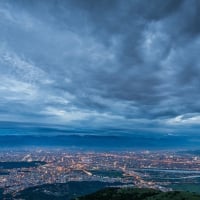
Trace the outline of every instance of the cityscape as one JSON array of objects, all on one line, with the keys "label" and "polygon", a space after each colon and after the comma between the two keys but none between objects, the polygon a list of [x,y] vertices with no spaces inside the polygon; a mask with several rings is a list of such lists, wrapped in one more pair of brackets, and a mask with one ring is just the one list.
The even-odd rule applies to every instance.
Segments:
[{"label": "cityscape", "polygon": [[0,188],[4,188],[4,194],[10,194],[14,195],[15,193],[30,187],[46,184],[63,183],[74,181],[97,181],[113,183],[117,183],[120,187],[131,186],[142,188],[149,188],[158,189],[164,191],[169,191],[173,190],[173,186],[183,184],[200,184],[200,155],[192,155],[188,152],[165,152],[152,152],[148,151],[138,152],[110,152],[74,151],[58,149],[42,149],[44,150],[34,149],[36,150],[11,151],[2,151],[0,154]]},{"label": "cityscape", "polygon": [[0,0],[0,200],[200,200],[200,46],[200,0],[72,0]]}]

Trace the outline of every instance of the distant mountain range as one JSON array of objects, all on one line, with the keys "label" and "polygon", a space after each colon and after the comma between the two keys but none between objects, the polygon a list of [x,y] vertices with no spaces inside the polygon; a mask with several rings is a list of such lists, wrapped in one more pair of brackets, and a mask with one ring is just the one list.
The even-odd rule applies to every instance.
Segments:
[{"label": "distant mountain range", "polygon": [[36,147],[60,147],[85,149],[102,150],[172,150],[191,150],[198,149],[200,145],[200,136],[191,133],[183,134],[161,133],[144,130],[123,129],[107,128],[90,128],[55,126],[26,124],[20,123],[0,122],[0,148],[13,148]]},{"label": "distant mountain range", "polygon": [[162,136],[153,136],[141,135],[123,136],[116,135],[118,136],[94,135],[79,135],[73,134],[75,135],[49,135],[51,136],[45,135],[0,135],[0,148],[12,148],[35,147],[58,147],[75,148],[73,149],[80,148],[98,150],[147,150],[145,149],[152,150],[156,150],[179,149],[186,149],[195,148],[199,147],[198,142],[191,142],[186,138],[178,136],[170,136],[166,135]]}]

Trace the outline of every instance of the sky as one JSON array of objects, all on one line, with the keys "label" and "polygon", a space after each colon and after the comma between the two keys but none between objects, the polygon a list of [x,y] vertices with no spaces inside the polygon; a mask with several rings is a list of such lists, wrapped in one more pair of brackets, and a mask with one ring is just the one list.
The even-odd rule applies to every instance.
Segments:
[{"label": "sky", "polygon": [[196,0],[125,0],[103,0],[99,1],[87,0],[0,0],[0,121],[59,124],[63,125],[84,126],[106,126],[151,129],[166,131],[192,129],[198,128],[200,124],[200,19],[200,1]]}]

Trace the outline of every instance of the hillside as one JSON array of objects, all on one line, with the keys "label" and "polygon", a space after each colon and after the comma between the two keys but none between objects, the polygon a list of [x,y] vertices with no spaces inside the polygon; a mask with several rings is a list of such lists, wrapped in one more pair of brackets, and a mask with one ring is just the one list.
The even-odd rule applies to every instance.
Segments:
[{"label": "hillside", "polygon": [[119,183],[110,183],[95,181],[87,181],[79,182],[73,181],[71,182],[63,183],[51,184],[47,184],[28,188],[17,193],[13,196],[12,197],[8,196],[4,197],[7,199],[11,199],[13,198],[17,200],[17,199],[30,200],[70,200],[74,198],[95,192],[101,189],[106,187],[119,185]]},{"label": "hillside", "polygon": [[106,188],[95,193],[81,197],[75,199],[78,200],[125,200],[200,200],[200,196],[196,194],[187,192],[181,192],[177,191],[169,192],[164,193],[164,192],[154,190],[150,189],[127,188],[126,189],[114,188],[113,188]]}]

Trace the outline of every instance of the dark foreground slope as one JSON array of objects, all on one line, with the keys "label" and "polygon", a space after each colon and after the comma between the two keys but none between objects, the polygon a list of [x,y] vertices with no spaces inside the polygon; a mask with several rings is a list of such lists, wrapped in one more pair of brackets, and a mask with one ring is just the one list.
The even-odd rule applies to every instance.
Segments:
[{"label": "dark foreground slope", "polygon": [[144,189],[130,188],[126,189],[114,188],[107,188],[105,189],[104,189],[95,193],[78,198],[75,200],[200,200],[200,196],[199,195],[187,192],[179,192],[177,191],[163,193],[165,192],[163,192],[150,189]]},{"label": "dark foreground slope", "polygon": [[71,182],[63,183],[51,184],[47,184],[28,188],[19,192],[14,194],[14,196],[10,196],[8,195],[5,197],[3,197],[7,200],[8,199],[22,200],[20,199],[27,200],[70,200],[75,198],[81,196],[95,192],[101,189],[106,187],[119,185],[119,183],[110,183],[95,181],[89,181],[77,182],[73,181]]}]

